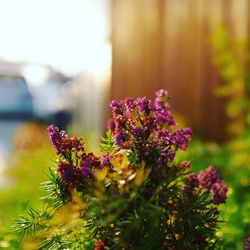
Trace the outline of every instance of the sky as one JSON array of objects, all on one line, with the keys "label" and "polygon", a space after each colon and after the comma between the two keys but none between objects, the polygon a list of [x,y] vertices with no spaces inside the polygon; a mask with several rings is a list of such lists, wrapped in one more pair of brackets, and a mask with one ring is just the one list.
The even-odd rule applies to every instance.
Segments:
[{"label": "sky", "polygon": [[111,56],[111,48],[109,40],[110,27],[108,14],[109,10],[108,0],[0,0],[0,58],[17,61],[26,61],[49,64],[68,74],[74,74],[81,70],[94,71],[102,70],[105,65],[110,64]]}]

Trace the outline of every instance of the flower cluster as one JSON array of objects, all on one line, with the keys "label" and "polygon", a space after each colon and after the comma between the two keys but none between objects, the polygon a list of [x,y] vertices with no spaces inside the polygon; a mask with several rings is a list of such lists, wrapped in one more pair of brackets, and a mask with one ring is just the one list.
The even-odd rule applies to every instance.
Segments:
[{"label": "flower cluster", "polygon": [[134,148],[137,152],[138,156],[149,164],[153,164],[157,163],[163,165],[173,160],[175,156],[175,152],[179,149],[185,150],[191,137],[192,132],[190,128],[183,129],[179,129],[172,131],[175,124],[173,117],[170,111],[170,107],[168,103],[168,93],[164,90],[160,90],[156,92],[156,98],[154,102],[152,102],[145,97],[135,99],[127,98],[123,101],[112,101],[111,106],[114,124],[113,125],[113,133],[116,143],[119,147],[129,149]]},{"label": "flower cluster", "polygon": [[[130,158],[134,158],[134,162],[129,165],[137,169],[136,164],[143,161],[149,165],[155,165],[154,174],[162,179],[166,173],[162,167],[170,165],[175,158],[175,154],[178,149],[185,150],[191,137],[192,132],[190,128],[173,130],[175,123],[172,116],[168,102],[168,91],[160,90],[156,92],[156,98],[153,103],[145,97],[136,99],[127,98],[123,101],[112,101],[111,105],[114,125],[112,133],[115,139],[115,143],[119,148],[128,150],[128,154],[133,154]],[[69,137],[65,131],[61,131],[52,124],[48,128],[50,139],[58,154],[61,158],[58,168],[58,172],[60,173],[62,180],[68,184],[80,187],[80,183],[87,179],[93,178],[94,169],[99,169],[105,166],[112,168],[111,160],[112,156],[105,152],[102,157],[97,157],[92,153],[86,154],[82,138],[73,137]]]},{"label": "flower cluster", "polygon": [[66,132],[62,130],[60,131],[59,132],[59,128],[54,125],[51,125],[48,127],[48,131],[51,143],[52,143],[56,150],[58,155],[70,153],[74,151],[79,152],[84,150],[84,144],[82,140],[82,138],[75,137],[71,137],[71,139]]},{"label": "flower cluster", "polygon": [[65,131],[59,131],[59,128],[54,125],[50,125],[48,128],[48,132],[49,134],[50,140],[52,144],[55,148],[57,152],[57,154],[61,154],[62,152],[62,145],[61,145],[65,139],[69,137],[68,136]]},{"label": "flower cluster", "polygon": [[203,170],[198,174],[192,173],[186,178],[184,182],[185,186],[184,187],[184,191],[187,193],[193,193],[195,190],[200,189],[206,189],[210,191],[213,196],[213,198],[212,203],[217,204],[224,203],[226,199],[226,195],[228,190],[227,186],[222,182],[222,176],[218,174],[217,173],[216,169],[214,166],[210,166],[207,170]]},{"label": "flower cluster", "polygon": [[[100,155],[86,152],[82,138],[68,136],[65,131],[61,131],[53,125],[49,126],[48,130],[51,142],[55,148],[58,157],[57,166],[57,172],[63,184],[63,193],[66,187],[68,193],[77,191],[86,204],[85,211],[80,212],[85,222],[89,237],[93,238],[95,249],[101,249],[105,247],[113,249],[203,249],[213,243],[219,213],[215,205],[225,202],[227,190],[226,186],[222,181],[222,177],[216,173],[216,169],[212,167],[197,174],[193,173],[186,177],[190,170],[190,161],[185,161],[179,164],[175,159],[177,150],[186,150],[192,135],[191,128],[176,129],[174,120],[170,110],[168,93],[164,90],[158,90],[154,102],[145,97],[136,99],[128,98],[122,101],[111,101],[112,118],[110,125],[110,129],[101,147]],[[212,195],[212,200],[209,194],[201,195],[200,189],[207,189]],[[149,248],[148,243],[155,244]],[[191,201],[195,203],[190,206]]]},{"label": "flower cluster", "polygon": [[55,125],[50,125],[48,128],[49,137],[59,156],[59,161],[57,169],[60,175],[62,180],[71,187],[75,187],[79,190],[83,190],[82,189],[86,183],[93,179],[93,171],[97,168],[101,168],[101,163],[99,158],[92,153],[86,153],[84,149],[84,145],[83,141],[81,137],[69,137],[65,131],[60,131]]}]

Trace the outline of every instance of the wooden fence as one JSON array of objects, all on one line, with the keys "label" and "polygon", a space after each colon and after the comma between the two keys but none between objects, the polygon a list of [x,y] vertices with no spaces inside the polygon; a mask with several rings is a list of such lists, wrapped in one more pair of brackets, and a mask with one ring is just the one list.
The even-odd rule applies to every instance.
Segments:
[{"label": "wooden fence", "polygon": [[217,69],[213,64],[213,58],[210,41],[214,28],[223,23],[227,25],[234,35],[240,38],[246,36],[248,27],[248,8],[250,8],[250,1],[246,0],[112,0],[112,35],[113,53],[112,76],[111,98],[120,99],[126,96],[138,97],[144,95],[152,97],[157,89],[165,87],[170,93],[173,110],[183,115],[187,118],[195,133],[203,138],[221,140],[225,139],[226,135],[225,131],[227,120],[224,110],[224,99],[214,96],[214,90],[221,82]]}]

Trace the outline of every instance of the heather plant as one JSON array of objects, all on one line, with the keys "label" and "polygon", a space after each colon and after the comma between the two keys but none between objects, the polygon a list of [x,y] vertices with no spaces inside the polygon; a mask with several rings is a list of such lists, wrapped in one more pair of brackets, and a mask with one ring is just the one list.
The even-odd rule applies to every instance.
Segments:
[{"label": "heather plant", "polygon": [[26,215],[18,218],[14,226],[15,231],[19,234],[24,249],[147,249],[220,249],[216,233],[219,221],[219,204],[224,203],[228,189],[214,166],[196,173],[191,172],[190,162],[186,160],[179,163],[174,159],[178,150],[186,150],[192,133],[190,128],[176,129],[174,120],[170,110],[167,91],[158,90],[154,102],[145,97],[136,99],[128,98],[122,101],[112,101],[111,105],[112,117],[109,130],[102,140],[99,156],[86,151],[83,139],[79,137],[70,137],[65,131],[61,131],[53,125],[48,127],[49,137],[56,151],[57,157],[54,168],[50,168],[49,180],[42,185],[48,194],[43,198],[46,205],[42,210],[30,209]]}]

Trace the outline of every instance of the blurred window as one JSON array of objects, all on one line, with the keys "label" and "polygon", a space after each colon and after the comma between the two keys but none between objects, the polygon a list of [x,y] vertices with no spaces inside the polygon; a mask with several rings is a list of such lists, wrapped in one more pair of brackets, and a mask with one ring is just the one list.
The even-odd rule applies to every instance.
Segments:
[{"label": "blurred window", "polygon": [[5,112],[32,112],[33,107],[32,106],[32,102],[30,93],[26,82],[24,78],[20,76],[10,75],[0,75],[0,111]]},{"label": "blurred window", "polygon": [[29,93],[26,83],[22,77],[16,76],[0,76],[0,96],[4,98],[10,97],[15,99],[16,98],[24,97],[26,95],[27,98],[27,93]]}]

